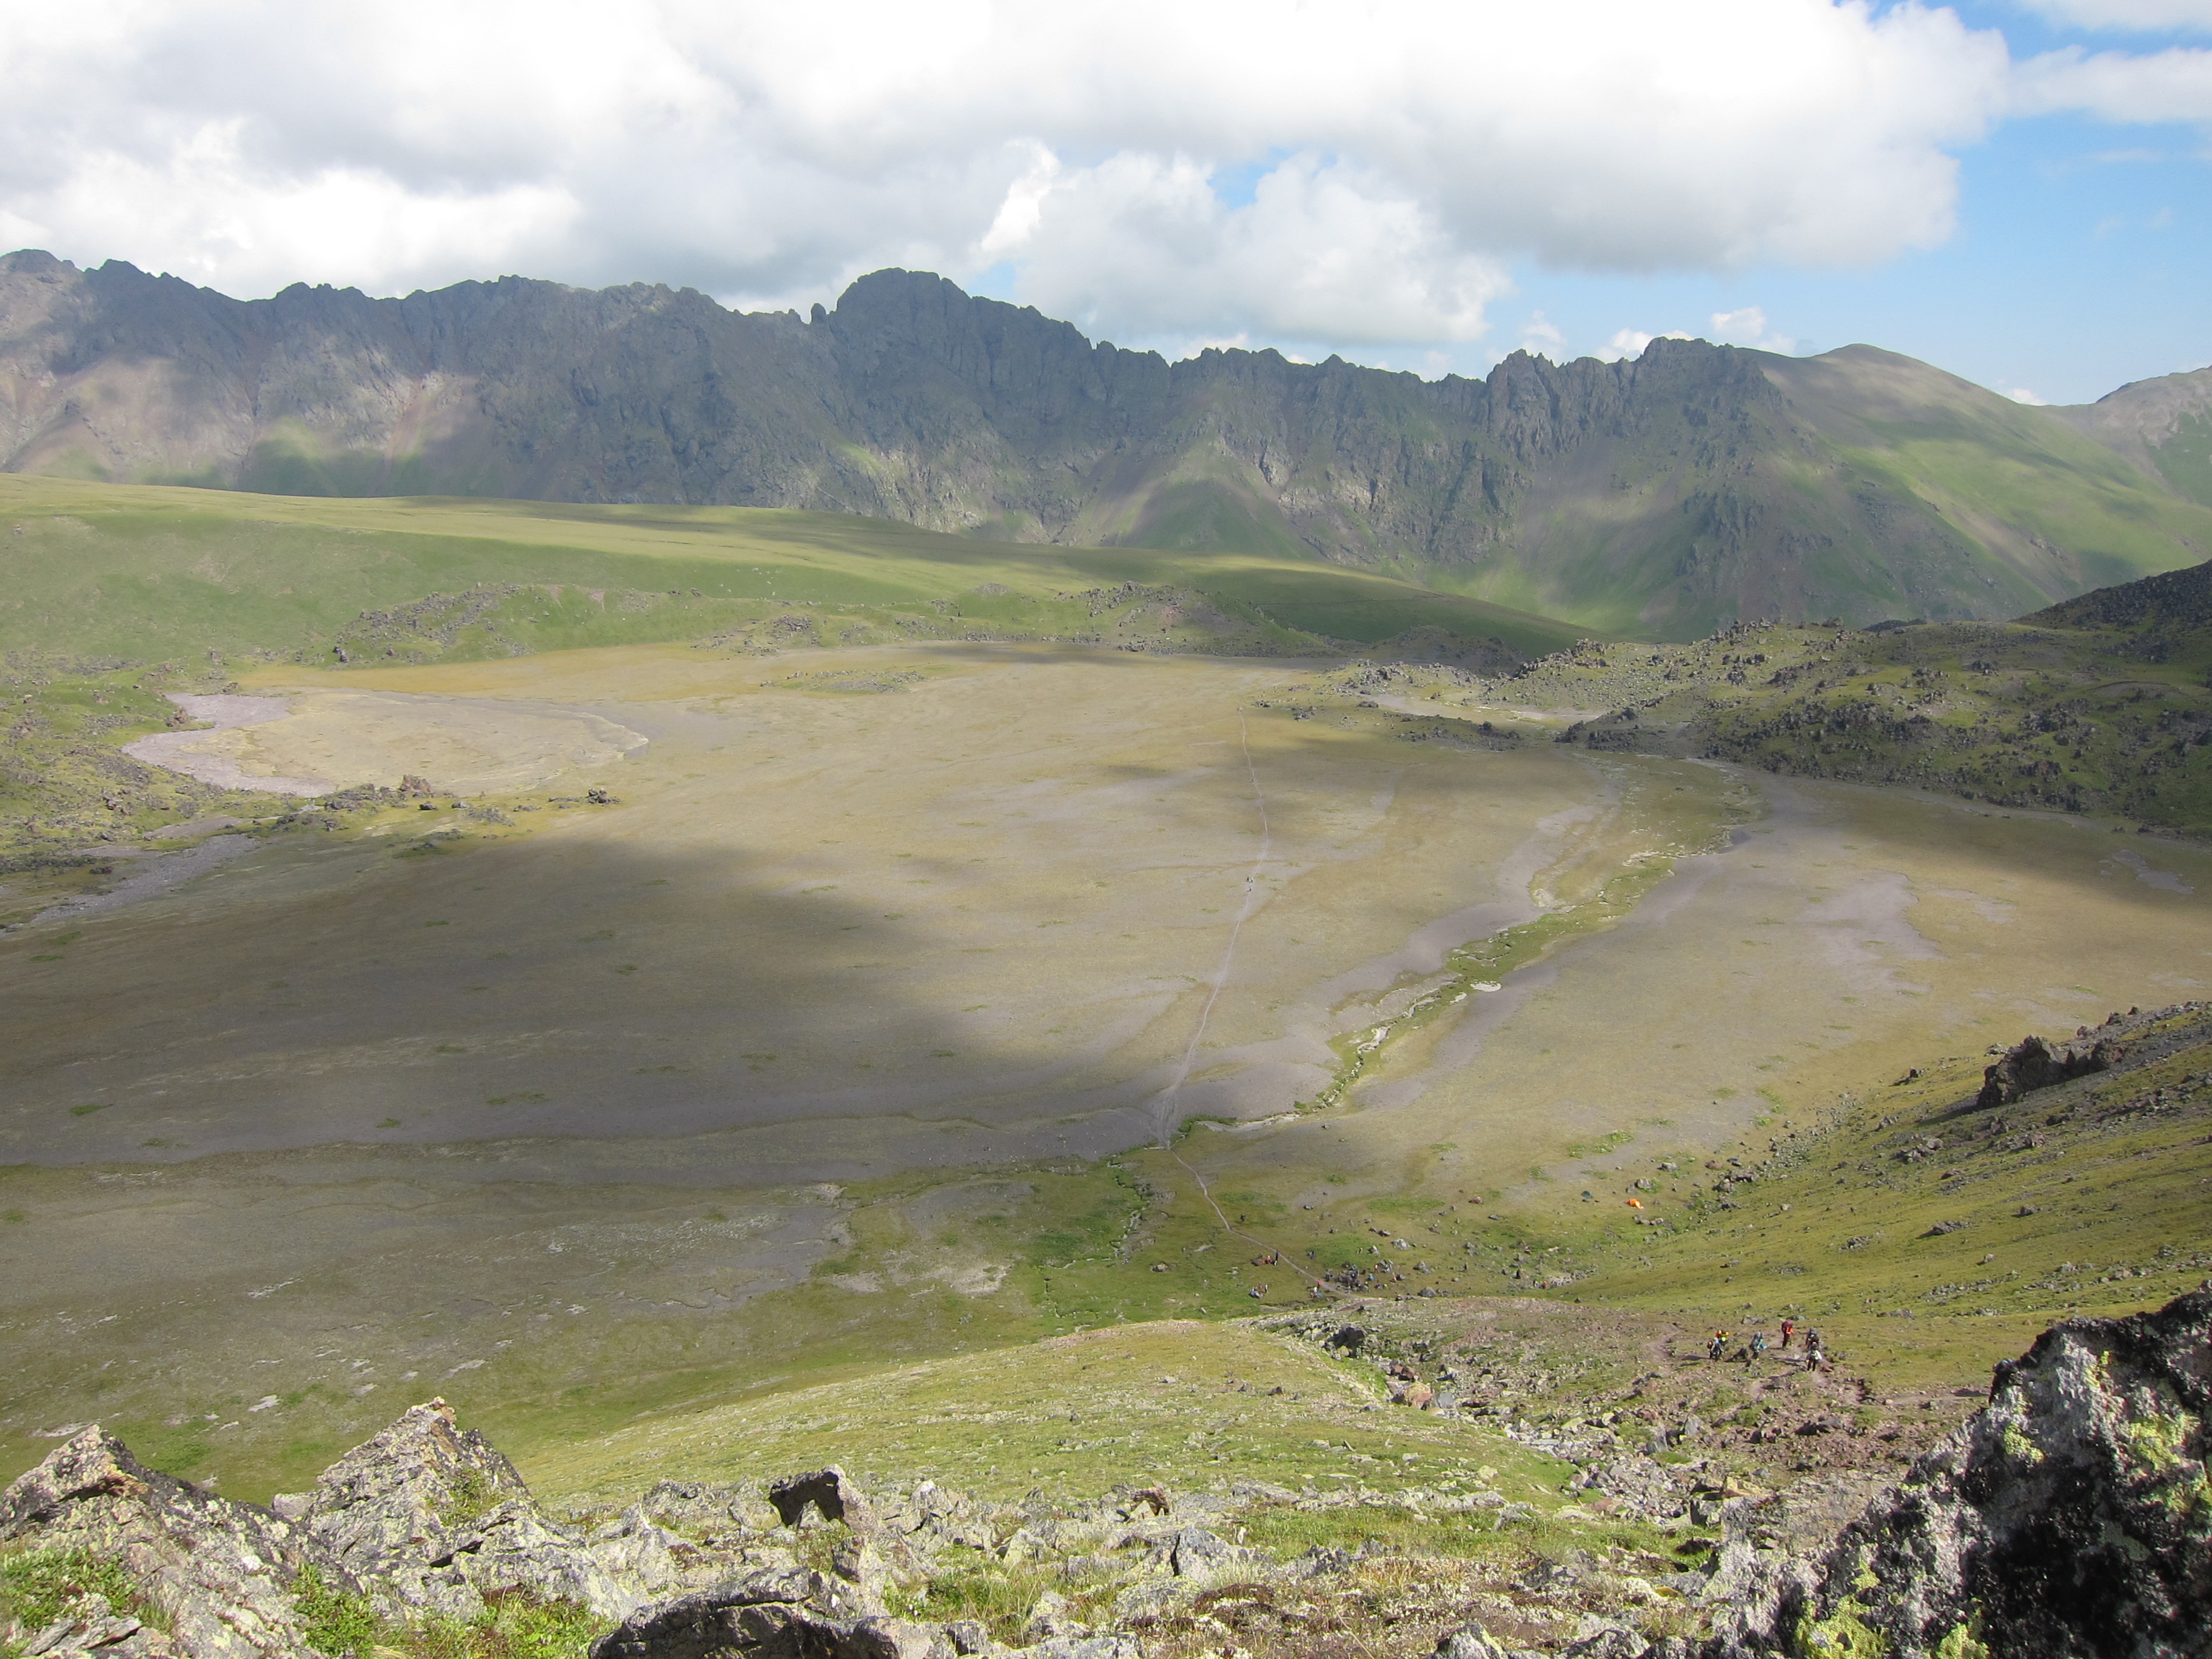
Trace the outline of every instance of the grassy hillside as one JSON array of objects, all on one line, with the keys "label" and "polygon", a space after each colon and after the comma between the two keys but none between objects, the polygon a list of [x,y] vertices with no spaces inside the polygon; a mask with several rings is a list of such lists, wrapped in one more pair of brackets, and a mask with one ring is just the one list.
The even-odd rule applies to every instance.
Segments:
[{"label": "grassy hillside", "polygon": [[[1782,1121],[1705,1160],[1623,1167],[1582,1195],[1472,1206],[1443,1191],[1307,1213],[1249,1195],[1249,1235],[1226,1234],[1167,1152],[1138,1152],[1124,1161],[1143,1203],[1105,1203],[1091,1224],[1079,1177],[1063,1176],[1039,1200],[1069,1219],[1032,1235],[1025,1271],[1060,1283],[1052,1303],[1119,1306],[1094,1335],[854,1376],[738,1404],[655,1413],[636,1426],[544,1452],[546,1477],[561,1489],[608,1498],[671,1467],[708,1480],[839,1455],[886,1479],[942,1478],[980,1492],[1079,1494],[1127,1479],[1200,1486],[1246,1477],[1304,1486],[1343,1468],[1346,1451],[1374,1455],[1363,1482],[1425,1485],[1465,1437],[1416,1412],[1351,1417],[1382,1401],[1375,1358],[1401,1363],[1483,1418],[1562,1425],[1634,1403],[1645,1420],[1706,1422],[1698,1449],[1742,1478],[1772,1485],[1790,1468],[1894,1464],[1964,1408],[1948,1389],[1972,1387],[2057,1316],[2158,1305],[2212,1274],[2212,1014],[2194,1004],[2100,1027],[2123,1050],[2117,1067],[1985,1109],[1973,1103],[1989,1055],[1934,1058],[1838,1103],[1817,1121]],[[1229,1323],[1140,1322],[1163,1298],[1159,1277],[1218,1279],[1224,1312],[1239,1302],[1235,1258],[1207,1269],[1201,1246],[1350,1256],[1352,1235],[1413,1241],[1425,1274],[1349,1296],[1332,1285],[1315,1322],[1295,1312]],[[1764,1431],[1819,1391],[1780,1363],[1711,1364],[1702,1354],[1714,1328],[1778,1341],[1782,1317],[1822,1330],[1846,1413],[1837,1437],[1777,1447]],[[1333,1366],[1310,1338],[1350,1316],[1377,1333],[1364,1365]],[[861,1236],[837,1273],[896,1242]],[[1115,1248],[1131,1213],[1141,1221],[1140,1249]],[[1526,1453],[1481,1452],[1501,1468]]]},{"label": "grassy hillside", "polygon": [[[737,508],[633,507],[447,500],[349,501],[97,484],[11,476],[0,477],[0,540],[9,578],[0,602],[0,648],[168,659],[195,666],[235,654],[331,656],[331,647],[352,638],[370,654],[417,660],[715,635],[807,609],[816,634],[844,618],[912,636],[994,629],[1012,636],[1097,635],[1107,590],[1129,584],[1157,589],[1152,642],[1291,651],[1371,645],[1431,629],[1447,649],[1495,641],[1525,656],[1561,647],[1580,631],[1567,624],[1290,556],[1053,548],[979,542],[870,518]],[[1162,602],[1193,614],[1188,626],[1157,614]],[[1218,617],[1199,617],[1193,597],[1210,600]]]},{"label": "grassy hillside", "polygon": [[1446,705],[1529,704],[1605,713],[1577,723],[1564,738],[1601,750],[1704,755],[1785,775],[1929,788],[2003,806],[2109,815],[2137,824],[2200,835],[2212,830],[2212,607],[2201,568],[2098,592],[2009,623],[1896,624],[1868,630],[1785,626],[1740,627],[1691,646],[1586,646],[1468,691],[1440,690]]},{"label": "grassy hillside", "polygon": [[2123,386],[2094,404],[2054,409],[2051,413],[2160,477],[2178,495],[2198,504],[2212,506],[2212,368],[2201,368]]},{"label": "grassy hillside", "polygon": [[679,641],[739,653],[927,640],[1070,640],[1136,650],[1326,657],[1353,651],[1504,665],[1567,646],[1582,631],[1570,625],[1289,555],[1067,549],[977,542],[874,518],[737,508],[599,507],[499,501],[313,499],[0,476],[0,682],[16,713],[0,769],[0,856],[40,856],[214,811],[269,814],[279,802],[210,790],[149,769],[117,752],[121,744],[171,723],[162,690],[217,690],[252,665],[278,660],[351,668],[501,658],[576,647]]}]

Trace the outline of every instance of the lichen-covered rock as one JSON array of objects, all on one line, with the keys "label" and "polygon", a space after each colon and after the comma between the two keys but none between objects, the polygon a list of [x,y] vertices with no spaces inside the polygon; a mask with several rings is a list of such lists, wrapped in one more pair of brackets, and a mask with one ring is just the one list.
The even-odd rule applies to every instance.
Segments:
[{"label": "lichen-covered rock", "polygon": [[226,1500],[140,1464],[120,1441],[94,1425],[78,1432],[0,1493],[0,1543],[59,1553],[80,1551],[122,1570],[141,1606],[131,1612],[90,1596],[62,1626],[11,1634],[35,1653],[97,1652],[150,1659],[291,1659],[314,1653],[297,1596],[302,1571],[313,1568],[325,1589],[352,1589],[355,1583],[302,1528],[257,1507]]},{"label": "lichen-covered rock", "polygon": [[459,1430],[446,1401],[436,1400],[410,1408],[390,1428],[349,1452],[319,1477],[301,1514],[301,1522],[390,1616],[402,1618],[427,1610],[465,1621],[478,1615],[487,1592],[520,1588],[543,1598],[576,1601],[608,1618],[621,1618],[641,1600],[616,1583],[582,1540],[547,1520],[513,1465],[477,1431]]},{"label": "lichen-covered rock", "polygon": [[1433,1659],[1507,1659],[1507,1650],[1494,1641],[1480,1622],[1468,1621],[1443,1633],[1438,1638],[1433,1651]]},{"label": "lichen-covered rock", "polygon": [[2024,1358],[1999,1366],[1988,1405],[1850,1526],[1817,1562],[1799,1559],[1730,1589],[1739,1600],[1729,1628],[1705,1646],[1707,1659],[1881,1654],[1897,1659],[2199,1659],[2212,1653],[2212,1483],[2208,1483],[2208,1415],[2212,1415],[2212,1292],[2197,1291],[2157,1311],[2120,1319],[2069,1321],[2045,1333]]}]

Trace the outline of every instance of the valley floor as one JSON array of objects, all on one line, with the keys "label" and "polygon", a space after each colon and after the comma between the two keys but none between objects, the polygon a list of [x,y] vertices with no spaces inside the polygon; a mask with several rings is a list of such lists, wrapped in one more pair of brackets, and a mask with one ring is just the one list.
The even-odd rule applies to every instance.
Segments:
[{"label": "valley floor", "polygon": [[[82,874],[9,876],[0,951],[0,1456],[26,1465],[71,1425],[98,1418],[158,1465],[257,1498],[310,1474],[415,1397],[445,1393],[557,1496],[769,1438],[801,1462],[854,1441],[864,1399],[892,1438],[915,1389],[975,1397],[1011,1344],[1157,1320],[1146,1342],[1200,1350],[1223,1320],[1364,1303],[1485,1317],[1470,1295],[1616,1296],[1636,1342],[1692,1345],[1706,1323],[1816,1312],[1899,1424],[2014,1349],[2063,1291],[1993,1298],[1981,1323],[1938,1343],[1838,1285],[1902,1238],[1844,1257],[1833,1240],[1713,1249],[1711,1177],[1841,1121],[1910,1065],[1968,1090],[1988,1047],[2204,994],[2212,854],[2084,821],[1551,741],[1565,720],[1380,702],[1313,665],[970,642],[771,658],[641,646],[333,676],[270,667],[241,690],[293,700],[290,716],[210,736],[241,774],[380,786],[302,816],[184,885],[118,908],[39,918],[83,885]],[[1205,1428],[1047,1455],[1048,1412],[1020,1429],[883,1440],[886,1470],[957,1455],[980,1486],[1145,1464],[1160,1480],[1225,1475]],[[1267,1459],[1308,1462],[1338,1468],[1346,1435],[1288,1422]],[[1134,1400],[1172,1370],[1149,1346],[1121,1386]],[[1893,1271],[1960,1276],[1948,1255]]]}]

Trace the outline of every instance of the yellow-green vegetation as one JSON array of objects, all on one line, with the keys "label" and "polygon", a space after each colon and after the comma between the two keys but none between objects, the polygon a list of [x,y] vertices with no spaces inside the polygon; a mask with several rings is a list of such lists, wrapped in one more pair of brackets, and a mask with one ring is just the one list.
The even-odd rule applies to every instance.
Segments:
[{"label": "yellow-green vegetation", "polygon": [[[0,1625],[14,1622],[32,1638],[66,1615],[83,1608],[96,1608],[101,1600],[112,1613],[135,1618],[160,1628],[165,1624],[157,1612],[146,1602],[122,1561],[82,1547],[39,1546],[0,1551]],[[12,1656],[22,1650],[0,1644],[0,1652]]]},{"label": "yellow-green vegetation", "polygon": [[281,661],[341,668],[491,659],[631,642],[684,641],[716,656],[922,641],[1060,641],[1137,651],[1322,657],[1376,647],[1499,665],[1571,644],[1574,627],[1364,573],[1285,556],[1025,547],[981,543],[872,519],[732,508],[598,507],[503,501],[308,499],[0,475],[0,525],[9,580],[0,606],[0,690],[11,729],[0,782],[0,855],[41,856],[143,833],[209,811],[270,813],[269,799],[199,787],[114,752],[125,741],[175,723],[161,691],[215,692],[257,664]]},{"label": "yellow-green vegetation", "polygon": [[539,1599],[520,1590],[496,1591],[484,1597],[484,1610],[466,1622],[428,1614],[400,1623],[382,1617],[367,1598],[326,1584],[313,1565],[303,1568],[294,1587],[303,1632],[319,1652],[391,1656],[394,1659],[576,1659],[604,1630],[604,1623],[576,1603]]},{"label": "yellow-green vegetation", "polygon": [[[580,1501],[611,1502],[649,1485],[680,1457],[688,1479],[740,1481],[818,1463],[829,1449],[859,1480],[908,1486],[927,1479],[978,1496],[1005,1500],[1037,1489],[1057,1500],[1090,1498],[1120,1485],[1204,1490],[1242,1479],[1374,1496],[1376,1510],[1394,1507],[1390,1495],[1458,1479],[1555,1509],[1562,1464],[1492,1435],[1472,1443],[1462,1426],[1426,1413],[1383,1408],[1375,1367],[1333,1359],[1315,1343],[1237,1322],[1144,1321],[941,1360],[890,1367],[731,1405],[653,1414],[604,1437],[538,1455],[528,1469],[535,1487]],[[1474,1517],[1487,1533],[1493,1515]]]},{"label": "yellow-green vegetation", "polygon": [[[1771,1329],[1784,1315],[1820,1326],[1843,1363],[1887,1387],[1972,1375],[1988,1357],[2022,1350],[2035,1332],[2067,1314],[2108,1315],[2162,1303],[2212,1277],[2212,1018],[2198,1007],[2160,1022],[2128,1024],[2118,1040],[2134,1053],[2124,1068],[2027,1095],[2013,1105],[1973,1106],[1985,1055],[1924,1065],[1909,1079],[1730,1158],[1640,1172],[1654,1198],[1684,1224],[1661,1229],[1612,1222],[1573,1255],[1585,1273],[1571,1292],[1587,1300],[1741,1325],[1750,1316]],[[1612,1204],[1640,1190],[1625,1181],[1607,1195]]]},{"label": "yellow-green vegetation", "polygon": [[588,506],[495,501],[303,498],[149,486],[112,486],[11,475],[0,477],[10,591],[0,608],[0,647],[131,655],[198,669],[221,659],[466,660],[532,651],[658,641],[719,639],[730,647],[1005,636],[1297,653],[1333,640],[1367,645],[1431,629],[1445,650],[1496,639],[1527,656],[1571,644],[1575,627],[1374,574],[1285,556],[1068,548],[977,542],[877,519],[748,508]]},{"label": "yellow-green vegetation", "polygon": [[[513,709],[580,708],[653,735],[652,744],[538,794],[367,802],[336,830],[283,836],[173,896],[0,939],[10,1056],[0,1249],[18,1253],[0,1433],[11,1459],[34,1460],[44,1428],[98,1416],[156,1464],[249,1496],[295,1488],[412,1397],[441,1391],[525,1461],[629,1422],[1089,1327],[1310,1306],[1309,1274],[1380,1292],[1582,1294],[1601,1215],[1630,1229],[1620,1185],[1663,1158],[1698,1167],[1924,1059],[2100,1018],[2110,1006],[2192,993],[2205,871],[2193,849],[2088,835],[2065,822],[1546,741],[1553,726],[1290,665],[979,642],[815,654],[804,672],[894,689],[865,695],[679,645],[362,672],[254,671],[248,690],[390,698],[475,719],[495,749]],[[1983,1321],[1948,1375],[1961,1383],[2021,1344],[2022,1322]],[[1342,1060],[1384,1028],[1337,1104],[1316,1110]],[[286,720],[252,728],[270,765],[289,764]]]},{"label": "yellow-green vegetation", "polygon": [[34,651],[17,651],[0,658],[0,718],[6,721],[4,744],[0,743],[0,869],[74,868],[87,873],[103,860],[87,846],[128,844],[194,817],[266,816],[283,811],[285,804],[258,792],[221,788],[179,774],[147,767],[120,753],[121,744],[173,727],[180,719],[176,706],[160,695],[164,690],[192,688],[196,682],[161,668],[69,659]]}]

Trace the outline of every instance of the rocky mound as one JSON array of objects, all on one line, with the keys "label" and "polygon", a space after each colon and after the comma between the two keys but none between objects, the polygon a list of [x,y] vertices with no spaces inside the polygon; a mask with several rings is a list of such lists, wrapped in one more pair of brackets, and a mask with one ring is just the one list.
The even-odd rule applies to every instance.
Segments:
[{"label": "rocky mound", "polygon": [[2053,1049],[2039,1036],[2029,1035],[1984,1070],[1984,1081],[1974,1104],[1978,1110],[2016,1103],[2027,1094],[2092,1073],[2109,1070],[2124,1057],[2124,1050],[2102,1036]]},{"label": "rocky mound", "polygon": [[[1208,1495],[1127,1488],[1085,1506],[982,1504],[933,1486],[866,1497],[835,1467],[745,1489],[664,1482],[638,1504],[586,1532],[547,1516],[510,1463],[439,1400],[423,1404],[270,1510],[224,1499],[145,1468],[99,1428],[84,1430],[0,1494],[0,1584],[9,1596],[0,1648],[12,1654],[189,1659],[525,1650],[455,1646],[455,1636],[520,1608],[565,1610],[560,1650],[604,1659],[1158,1659],[1233,1646],[1256,1656],[1357,1650],[1480,1659],[2179,1659],[2212,1655],[2212,1286],[2149,1314],[2062,1323],[1996,1373],[1988,1404],[1893,1487],[1840,1475],[1725,1504],[1723,1546],[1709,1572],[1653,1575],[1580,1551],[1510,1566],[1425,1558],[1414,1551],[1316,1549],[1290,1562],[1224,1536],[1242,1506],[1294,1495],[1259,1486]],[[1018,1647],[976,1619],[945,1619],[937,1580],[1022,1597]]]}]

